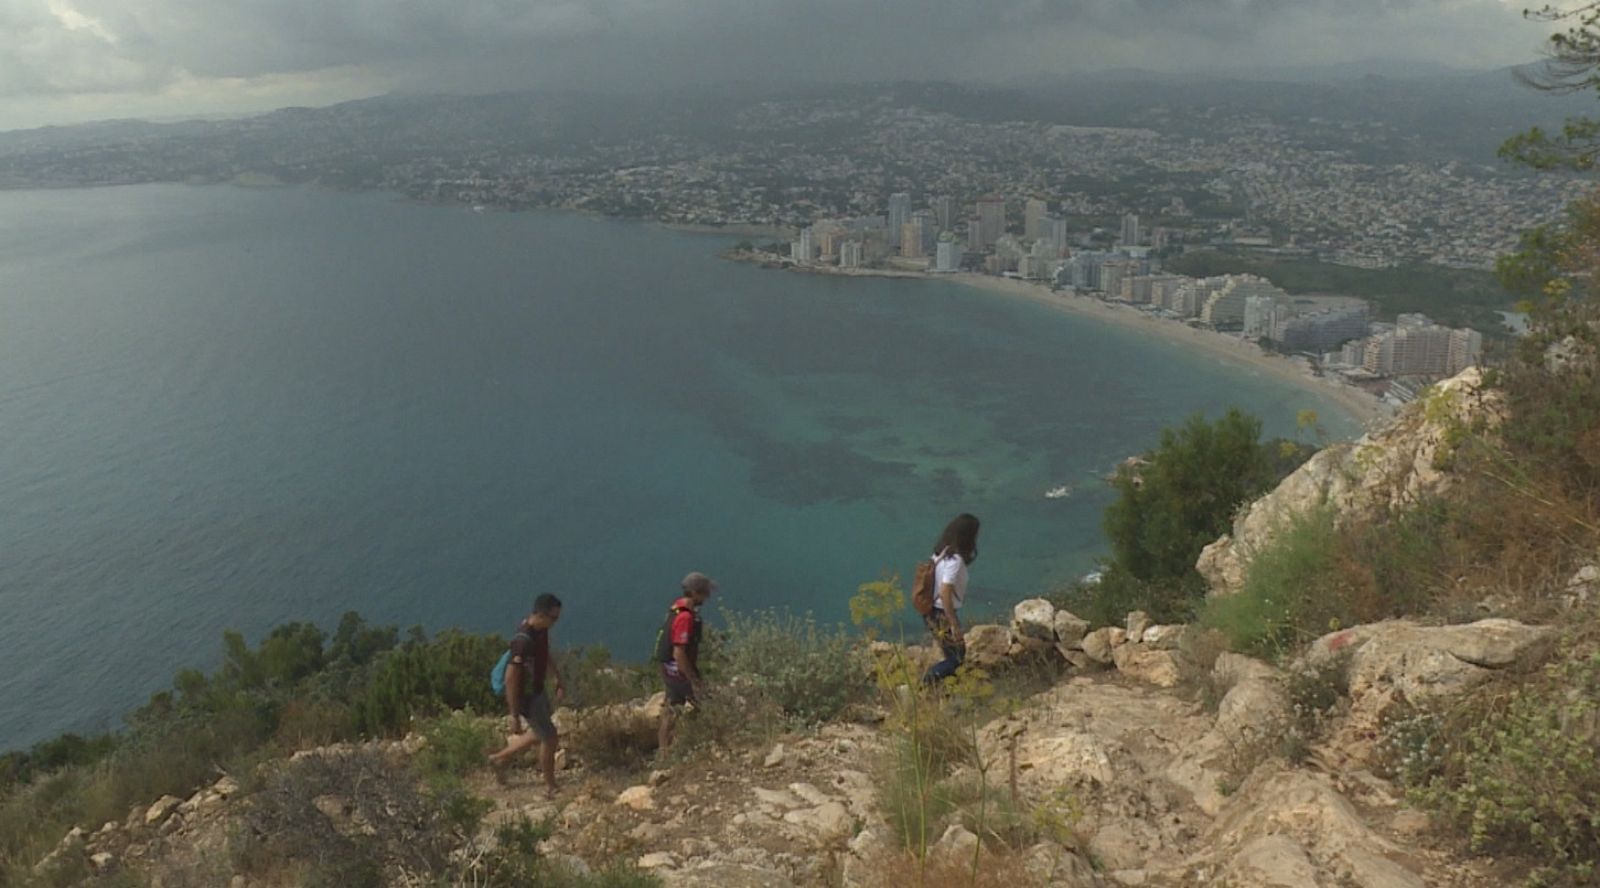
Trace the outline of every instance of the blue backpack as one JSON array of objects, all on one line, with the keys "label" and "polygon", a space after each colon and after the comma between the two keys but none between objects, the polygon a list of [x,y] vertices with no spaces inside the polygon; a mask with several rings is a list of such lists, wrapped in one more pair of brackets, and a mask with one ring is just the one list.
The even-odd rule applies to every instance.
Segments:
[{"label": "blue backpack", "polygon": [[[509,645],[502,654],[490,671],[490,686],[493,693],[498,697],[503,697],[505,693],[505,675],[511,659],[511,649]],[[531,640],[531,635],[519,631],[512,639],[521,638]]]}]

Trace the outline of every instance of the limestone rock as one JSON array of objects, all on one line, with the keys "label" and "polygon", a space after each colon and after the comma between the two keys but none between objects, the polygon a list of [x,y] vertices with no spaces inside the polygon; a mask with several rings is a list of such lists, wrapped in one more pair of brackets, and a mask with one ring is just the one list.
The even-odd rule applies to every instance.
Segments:
[{"label": "limestone rock", "polygon": [[785,758],[785,749],[782,743],[775,744],[763,760],[763,766],[767,768],[773,768],[781,766],[784,762]]},{"label": "limestone rock", "polygon": [[1229,595],[1241,590],[1250,563],[1297,516],[1325,503],[1334,508],[1337,522],[1398,510],[1425,496],[1447,488],[1453,479],[1449,472],[1438,467],[1448,461],[1436,459],[1453,447],[1454,427],[1481,419],[1492,426],[1502,415],[1499,398],[1483,390],[1481,370],[1473,367],[1437,385],[1424,403],[1412,404],[1390,424],[1367,435],[1354,444],[1336,444],[1319,451],[1269,493],[1254,502],[1235,519],[1230,533],[1204,548],[1196,564],[1212,595]]},{"label": "limestone rock", "polygon": [[1183,625],[1152,625],[1145,629],[1140,640],[1146,647],[1159,650],[1179,650],[1188,628]]},{"label": "limestone rock", "polygon": [[1225,881],[1240,888],[1301,888],[1317,884],[1316,871],[1302,847],[1292,839],[1280,834],[1258,838],[1244,846],[1229,864],[1225,872]]},{"label": "limestone rock", "polygon": [[1142,642],[1145,630],[1152,624],[1148,614],[1143,611],[1135,611],[1129,613],[1126,618],[1126,640],[1130,643],[1138,643]]},{"label": "limestone rock", "polygon": [[1091,626],[1088,621],[1078,617],[1067,610],[1058,610],[1053,616],[1053,628],[1058,647],[1063,646],[1068,650],[1081,650],[1081,641]]},{"label": "limestone rock", "polygon": [[[1017,767],[1025,783],[1053,788],[1090,782],[1104,786],[1112,785],[1116,776],[1109,750],[1104,742],[1093,734],[1080,731],[1063,730],[1050,734],[1023,733],[1016,743]],[[1003,761],[1000,742],[996,742],[995,761]]]},{"label": "limestone rock", "polygon": [[966,649],[966,662],[981,668],[991,668],[1004,662],[1008,658],[1011,640],[1007,628],[997,625],[978,625],[967,628],[965,633]]},{"label": "limestone rock", "polygon": [[90,856],[89,861],[96,871],[104,872],[114,866],[116,862],[115,855],[108,852],[100,852]]},{"label": "limestone rock", "polygon": [[1105,665],[1091,659],[1082,649],[1073,649],[1062,643],[1057,643],[1056,648],[1057,652],[1071,668],[1082,671],[1101,667]]},{"label": "limestone rock", "polygon": [[1176,652],[1168,650],[1149,650],[1140,645],[1127,644],[1113,649],[1113,658],[1117,669],[1122,673],[1136,680],[1164,688],[1176,687],[1181,681],[1180,661]]},{"label": "limestone rock", "polygon": [[1020,638],[1032,638],[1047,643],[1052,643],[1056,640],[1055,631],[1055,608],[1049,601],[1041,598],[1023,600],[1014,606],[1011,628],[1013,633]]},{"label": "limestone rock", "polygon": [[798,809],[786,813],[783,818],[785,822],[801,827],[813,836],[819,844],[824,845],[843,839],[853,833],[854,821],[845,806],[836,801],[829,801],[815,807]]},{"label": "limestone rock", "polygon": [[[1235,856],[1266,835],[1293,839],[1322,870],[1341,873],[1347,882],[1358,885],[1403,888],[1424,888],[1422,878],[1394,861],[1403,857],[1401,849],[1369,828],[1354,806],[1331,786],[1327,777],[1300,770],[1282,771],[1259,783],[1252,783],[1234,799],[1216,825],[1215,834],[1224,846],[1236,848]],[[1257,849],[1253,859],[1258,863],[1290,855],[1282,844]]]},{"label": "limestone rock", "polygon": [[637,862],[637,866],[641,869],[649,870],[671,868],[676,867],[678,863],[677,856],[669,852],[652,852],[641,856]]},{"label": "limestone rock", "polygon": [[617,797],[615,804],[629,808],[636,811],[645,811],[654,809],[655,805],[652,788],[647,785],[636,785],[623,790]]},{"label": "limestone rock", "polygon": [[1113,662],[1112,650],[1122,643],[1126,635],[1125,630],[1114,627],[1105,627],[1088,633],[1082,639],[1082,650],[1091,659],[1099,663],[1108,664]]},{"label": "limestone rock", "polygon": [[149,807],[144,816],[144,824],[151,827],[158,826],[177,810],[182,803],[181,799],[171,795],[164,795]]},{"label": "limestone rock", "polygon": [[795,888],[795,882],[784,874],[771,869],[739,864],[715,863],[689,869],[678,869],[659,873],[663,878],[664,888]]},{"label": "limestone rock", "polygon": [[931,854],[944,856],[948,859],[969,859],[980,843],[977,836],[959,824],[953,824],[947,828],[941,837],[930,850]]},{"label": "limestone rock", "polygon": [[1339,655],[1348,655],[1351,695],[1358,705],[1364,696],[1393,689],[1413,704],[1458,694],[1489,678],[1491,671],[1518,663],[1537,663],[1546,654],[1554,633],[1549,627],[1529,626],[1510,619],[1488,619],[1469,624],[1437,627],[1423,626],[1407,620],[1384,621],[1326,635],[1314,642],[1306,655],[1306,662],[1318,663]]},{"label": "limestone rock", "polygon": [[1103,884],[1091,864],[1080,855],[1053,842],[1043,842],[1031,847],[1026,853],[1024,868],[1029,877],[1038,884],[1068,888],[1099,888]]}]

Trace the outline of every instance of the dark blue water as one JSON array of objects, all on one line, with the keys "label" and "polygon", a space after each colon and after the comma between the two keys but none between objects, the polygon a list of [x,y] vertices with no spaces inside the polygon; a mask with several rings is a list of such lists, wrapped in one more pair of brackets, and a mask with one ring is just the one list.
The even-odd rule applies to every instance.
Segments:
[{"label": "dark blue water", "polygon": [[[733,608],[780,607],[842,621],[857,584],[914,564],[950,515],[970,509],[985,521],[969,602],[990,609],[1080,575],[1103,548],[1098,519],[1109,495],[1096,479],[1189,413],[1243,406],[1283,433],[1308,406],[1339,432],[1352,426],[1318,397],[1126,331],[952,284],[787,275],[717,260],[721,240],[575,215],[475,213],[320,191],[149,186],[85,191],[0,193],[0,646],[0,749],[68,730],[107,728],[184,666],[215,666],[224,627],[256,637],[285,619],[332,622],[349,609],[381,622],[506,632],[540,591],[567,600],[557,643],[606,642],[624,659],[643,657],[664,605],[684,572],[700,568],[722,581],[721,603]],[[1042,492],[1065,483],[1078,492],[1048,501]]]}]

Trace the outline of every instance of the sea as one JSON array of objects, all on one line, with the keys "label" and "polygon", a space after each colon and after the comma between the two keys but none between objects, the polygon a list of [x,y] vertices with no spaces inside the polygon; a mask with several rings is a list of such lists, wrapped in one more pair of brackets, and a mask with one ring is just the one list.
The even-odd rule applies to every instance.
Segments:
[{"label": "sea", "polygon": [[149,185],[0,194],[0,750],[22,747],[65,731],[107,731],[184,668],[215,668],[227,628],[255,641],[282,621],[312,621],[329,629],[349,610],[375,623],[509,633],[539,592],[565,601],[557,645],[606,644],[620,660],[641,660],[683,574],[700,569],[721,584],[713,604],[737,612],[774,609],[843,624],[859,584],[911,571],[951,516],[972,511],[984,525],[968,605],[979,615],[1070,583],[1104,554],[1105,474],[1187,416],[1239,407],[1262,417],[1269,434],[1294,434],[1297,410],[1314,409],[1333,438],[1358,433],[1356,421],[1315,393],[1127,329],[952,282],[785,274],[718,258],[734,238],[561,212],[489,213],[309,188]]}]

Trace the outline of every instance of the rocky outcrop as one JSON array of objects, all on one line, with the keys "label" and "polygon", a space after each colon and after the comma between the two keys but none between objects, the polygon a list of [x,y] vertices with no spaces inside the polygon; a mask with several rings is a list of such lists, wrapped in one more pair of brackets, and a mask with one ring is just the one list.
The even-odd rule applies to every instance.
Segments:
[{"label": "rocky outcrop", "polygon": [[1245,508],[1234,521],[1231,532],[1203,549],[1196,565],[1214,595],[1233,594],[1242,588],[1250,561],[1297,517],[1325,504],[1333,509],[1336,521],[1394,511],[1448,487],[1453,477],[1446,467],[1462,428],[1481,422],[1492,426],[1500,418],[1499,399],[1483,389],[1481,370],[1474,367],[1437,385],[1424,399],[1406,409],[1387,426],[1373,431],[1353,444],[1339,443],[1322,449],[1270,492]]},{"label": "rocky outcrop", "polygon": [[1346,766],[1357,767],[1369,764],[1384,718],[1400,704],[1421,705],[1461,695],[1489,680],[1497,671],[1514,668],[1531,669],[1545,660],[1555,636],[1551,627],[1531,626],[1509,619],[1488,619],[1469,624],[1445,626],[1424,626],[1408,620],[1392,620],[1331,633],[1315,641],[1302,657],[1302,662],[1313,667],[1329,663],[1345,670],[1351,707],[1329,744],[1337,758]]}]

